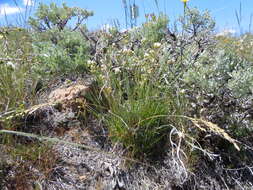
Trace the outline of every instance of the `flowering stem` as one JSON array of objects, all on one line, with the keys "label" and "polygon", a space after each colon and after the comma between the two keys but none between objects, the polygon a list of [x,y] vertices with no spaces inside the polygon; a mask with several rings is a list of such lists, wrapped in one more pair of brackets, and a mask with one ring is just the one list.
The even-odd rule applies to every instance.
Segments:
[{"label": "flowering stem", "polygon": [[186,7],[187,5],[185,1],[184,4],[184,16],[185,18],[186,11]]}]

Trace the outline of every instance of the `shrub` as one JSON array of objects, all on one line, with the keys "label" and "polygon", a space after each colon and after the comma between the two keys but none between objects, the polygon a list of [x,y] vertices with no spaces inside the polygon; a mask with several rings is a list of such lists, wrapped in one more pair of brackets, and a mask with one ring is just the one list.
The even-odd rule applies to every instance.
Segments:
[{"label": "shrub", "polygon": [[161,42],[161,40],[165,38],[167,31],[168,24],[169,20],[167,16],[163,15],[159,15],[158,17],[154,15],[146,16],[147,20],[142,26],[140,30],[141,30],[141,38],[145,40],[146,44],[152,45],[156,42]]},{"label": "shrub", "polygon": [[[89,43],[84,39],[79,30],[79,29],[84,28],[83,21],[89,17],[93,15],[93,13],[84,9],[79,8],[75,7],[71,8],[66,6],[66,4],[63,4],[62,7],[57,7],[55,3],[51,3],[49,6],[44,4],[40,4],[34,18],[30,18],[29,22],[33,30],[33,45],[35,53],[38,54],[38,59],[41,64],[36,66],[35,70],[42,74],[42,73],[55,74],[59,74],[78,72],[86,72],[86,61],[88,57],[89,51],[88,52]],[[68,23],[73,21],[77,20],[72,28],[68,26]]]},{"label": "shrub", "polygon": [[62,40],[59,41],[57,45],[54,44],[49,41],[47,42],[34,42],[34,51],[38,54],[37,58],[40,63],[39,65],[34,65],[34,70],[42,75],[47,74],[59,74],[72,73],[85,72],[87,68],[86,63],[89,56],[88,55],[89,51],[88,42],[83,38],[79,32],[73,32],[69,30],[61,30],[62,36]]}]

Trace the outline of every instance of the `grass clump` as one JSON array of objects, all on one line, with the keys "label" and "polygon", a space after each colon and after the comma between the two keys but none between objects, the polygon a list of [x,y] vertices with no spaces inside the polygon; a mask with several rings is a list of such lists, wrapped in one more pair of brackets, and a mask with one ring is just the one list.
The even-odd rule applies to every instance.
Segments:
[{"label": "grass clump", "polygon": [[[26,68],[21,66],[21,68],[19,69],[12,68],[12,66],[6,65],[4,64],[0,64],[0,110],[2,111],[6,111],[13,108],[21,106],[24,104],[26,95],[25,82],[26,76],[26,72],[27,72]],[[13,93],[14,88],[15,89],[15,93]]]},{"label": "grass clump", "polygon": [[129,94],[127,100],[120,102],[114,100],[120,97],[111,97],[114,101],[109,101],[110,106],[109,111],[106,117],[106,123],[109,128],[109,134],[112,140],[118,142],[122,143],[123,145],[128,151],[129,156],[137,158],[148,158],[161,155],[164,149],[164,147],[167,141],[168,133],[171,127],[168,123],[168,118],[166,117],[171,111],[169,106],[170,100],[166,97],[159,95],[159,90],[152,87],[147,84],[146,85],[137,87],[133,90],[132,94]]},{"label": "grass clump", "polygon": [[0,52],[0,113],[3,112],[21,108],[26,107],[29,103],[33,101],[34,91],[36,84],[36,75],[31,73],[31,68],[34,61],[33,56],[31,56],[32,51],[31,44],[31,39],[27,30],[14,27],[10,28],[8,27],[4,27],[0,29],[4,33],[0,35],[3,37],[0,40],[0,47],[4,50]]},{"label": "grass clump", "polygon": [[[159,64],[158,58],[161,51],[155,47],[156,49],[142,47],[135,51],[131,50],[129,47],[125,46],[124,41],[130,37],[126,35],[126,39],[122,39],[118,45],[124,47],[123,50],[112,44],[108,46],[106,54],[102,55],[101,61],[101,65],[92,64],[91,70],[92,74],[96,76],[98,84],[101,89],[98,93],[98,95],[93,97],[93,102],[98,108],[103,106],[106,111],[99,114],[103,119],[109,131],[109,136],[112,141],[122,144],[126,148],[128,156],[142,160],[161,157],[166,151],[165,145],[168,143],[168,136],[172,126],[179,126],[180,119],[176,120],[168,119],[168,115],[172,114],[176,114],[180,115],[184,113],[184,106],[182,106],[181,101],[185,101],[183,97],[180,97],[178,93],[173,86],[162,86],[162,80],[163,64]],[[95,109],[97,111],[102,109]]]}]

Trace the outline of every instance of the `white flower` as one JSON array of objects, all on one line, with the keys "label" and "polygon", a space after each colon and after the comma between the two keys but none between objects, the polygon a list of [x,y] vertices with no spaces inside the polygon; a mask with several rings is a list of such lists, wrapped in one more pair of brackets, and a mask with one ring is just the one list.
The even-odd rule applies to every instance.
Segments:
[{"label": "white flower", "polygon": [[49,55],[45,53],[46,54],[42,54],[42,56],[47,57],[49,57]]},{"label": "white flower", "polygon": [[95,63],[96,62],[92,60],[88,60],[87,63],[89,65],[94,65]]},{"label": "white flower", "polygon": [[151,57],[150,56],[150,54],[145,52],[144,57],[145,58]]},{"label": "white flower", "polygon": [[116,67],[115,69],[114,67],[115,74],[119,73],[120,71],[120,67]]},{"label": "white flower", "polygon": [[150,50],[149,51],[150,54],[154,54],[156,52],[152,49]]},{"label": "white flower", "polygon": [[127,55],[130,55],[134,52],[132,50],[125,47],[124,48],[122,52]]},{"label": "white flower", "polygon": [[146,42],[147,40],[144,36],[141,40],[141,42]]},{"label": "white flower", "polygon": [[5,64],[9,66],[11,66],[14,70],[16,67],[17,66],[13,63],[9,61]]},{"label": "white flower", "polygon": [[157,42],[155,43],[154,44],[154,48],[160,48],[161,47],[161,43]]},{"label": "white flower", "polygon": [[183,89],[179,91],[181,92],[179,93],[183,94],[187,91],[184,89]]},{"label": "white flower", "polygon": [[101,65],[101,70],[104,71],[107,69],[107,66],[104,64]]}]

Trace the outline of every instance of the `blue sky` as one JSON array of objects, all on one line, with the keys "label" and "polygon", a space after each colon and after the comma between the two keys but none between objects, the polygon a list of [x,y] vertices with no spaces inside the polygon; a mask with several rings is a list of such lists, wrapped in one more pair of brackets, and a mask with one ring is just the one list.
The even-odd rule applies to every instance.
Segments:
[{"label": "blue sky", "polygon": [[[208,9],[213,17],[215,18],[217,31],[221,31],[225,29],[229,29],[238,30],[238,26],[236,21],[235,10],[239,11],[240,1],[242,5],[242,27],[245,31],[249,31],[250,18],[253,13],[253,0],[189,0],[189,7],[196,7],[202,10]],[[125,25],[124,8],[123,10],[122,0],[64,0],[66,1],[59,0],[52,1],[61,4],[62,2],[66,2],[70,6],[76,6],[88,9],[94,11],[95,15],[87,21],[87,24],[90,29],[96,29],[101,27],[102,25],[110,23],[117,19],[121,24],[123,29]],[[4,13],[6,13],[8,22],[10,24],[15,24],[14,18],[21,15],[17,12],[24,12],[26,5],[33,10],[32,5],[36,6],[38,2],[49,3],[53,0],[0,0],[0,24],[3,25],[5,24],[5,18]],[[179,15],[183,13],[183,3],[179,0],[157,0],[159,4],[159,11],[166,12],[173,21]],[[158,11],[155,5],[154,0],[135,0],[135,3],[139,6],[139,12],[140,16],[137,21],[138,25],[139,24],[144,21],[144,15],[150,13],[155,12],[157,13]],[[134,0],[126,0],[132,2],[134,2]],[[253,26],[250,30],[253,31]]]}]

